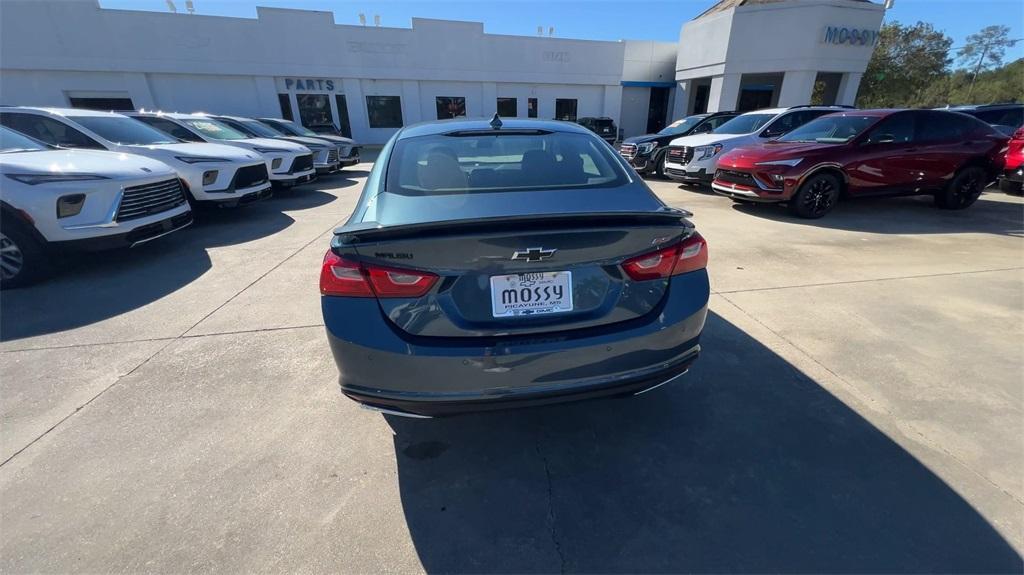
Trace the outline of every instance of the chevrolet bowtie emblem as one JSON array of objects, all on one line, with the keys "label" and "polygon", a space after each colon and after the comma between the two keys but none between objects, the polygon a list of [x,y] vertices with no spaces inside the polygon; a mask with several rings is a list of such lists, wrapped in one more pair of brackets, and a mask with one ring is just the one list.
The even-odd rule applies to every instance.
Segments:
[{"label": "chevrolet bowtie emblem", "polygon": [[545,249],[541,247],[533,247],[523,251],[515,251],[511,259],[516,260],[532,262],[540,261],[552,257],[557,250],[555,249]]}]

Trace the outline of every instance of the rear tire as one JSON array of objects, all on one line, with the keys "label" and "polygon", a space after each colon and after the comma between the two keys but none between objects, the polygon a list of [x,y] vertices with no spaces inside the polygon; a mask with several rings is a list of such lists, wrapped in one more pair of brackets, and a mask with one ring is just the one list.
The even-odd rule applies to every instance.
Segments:
[{"label": "rear tire", "polygon": [[49,272],[44,248],[21,223],[5,219],[0,234],[0,289],[16,288],[30,284],[42,278]]},{"label": "rear tire", "polygon": [[822,217],[832,210],[839,198],[841,190],[841,182],[839,178],[829,173],[818,173],[807,179],[789,201],[788,206],[791,212],[799,217],[809,219],[816,219]]},{"label": "rear tire", "polygon": [[1004,178],[1000,178],[999,183],[999,189],[1007,194],[1014,195],[1022,195],[1022,183],[1018,182],[1010,181]]},{"label": "rear tire", "polygon": [[957,210],[967,208],[977,200],[985,187],[987,176],[986,171],[978,167],[967,167],[956,174],[943,190],[935,195],[935,204],[942,209]]}]

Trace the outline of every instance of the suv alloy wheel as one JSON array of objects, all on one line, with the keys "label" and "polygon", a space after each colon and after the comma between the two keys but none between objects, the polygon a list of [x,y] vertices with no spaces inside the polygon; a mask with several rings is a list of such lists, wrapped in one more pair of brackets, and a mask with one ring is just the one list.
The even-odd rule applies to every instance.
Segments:
[{"label": "suv alloy wheel", "polygon": [[826,173],[820,173],[811,176],[803,184],[798,191],[789,201],[789,207],[792,212],[801,218],[815,219],[824,216],[832,209],[839,198],[841,187],[841,183],[836,176]]},{"label": "suv alloy wheel", "polygon": [[986,181],[986,174],[984,169],[977,167],[967,167],[959,172],[947,185],[944,190],[936,194],[935,199],[936,205],[942,209],[964,209],[972,205],[978,198],[985,187]]}]

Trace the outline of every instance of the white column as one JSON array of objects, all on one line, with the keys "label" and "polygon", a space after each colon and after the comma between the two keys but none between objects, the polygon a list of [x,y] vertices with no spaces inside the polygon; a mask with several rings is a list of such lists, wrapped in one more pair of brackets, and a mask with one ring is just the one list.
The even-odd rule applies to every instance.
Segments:
[{"label": "white column", "polygon": [[713,76],[711,82],[707,112],[714,112],[728,110],[735,110],[737,106],[740,88],[741,78],[741,74],[725,74],[723,75]]},{"label": "white column", "polygon": [[863,73],[847,73],[842,76],[839,87],[836,102],[839,105],[855,105],[856,99]]},{"label": "white column", "polygon": [[343,92],[345,94],[350,114],[349,118],[353,137],[358,143],[376,143],[371,140],[366,103],[362,89],[360,79],[346,79],[342,80]]},{"label": "white column", "polygon": [[811,70],[802,70],[800,71],[789,71],[785,73],[784,78],[778,100],[778,107],[785,107],[809,104],[817,75],[817,71]]},{"label": "white column", "polygon": [[422,121],[420,91],[418,81],[412,80],[406,80],[402,82],[402,98],[403,120],[404,125],[408,125]]},{"label": "white column", "polygon": [[607,85],[604,87],[603,102],[601,115],[612,118],[617,126],[620,126],[622,114],[622,85]]},{"label": "white column", "polygon": [[124,81],[133,104],[136,108],[159,109],[151,91],[146,74],[142,73],[123,73]]},{"label": "white column", "polygon": [[496,83],[492,82],[483,82],[481,88],[481,110],[467,110],[467,116],[483,117],[488,118],[494,115],[497,110],[497,98]]},{"label": "white column", "polygon": [[690,94],[689,87],[692,81],[680,81],[673,92],[673,103],[669,120],[669,124],[690,114],[689,105]]},{"label": "white column", "polygon": [[276,85],[273,77],[265,76],[254,77],[255,88],[259,107],[263,116],[278,117],[282,117],[282,111],[278,99]]}]

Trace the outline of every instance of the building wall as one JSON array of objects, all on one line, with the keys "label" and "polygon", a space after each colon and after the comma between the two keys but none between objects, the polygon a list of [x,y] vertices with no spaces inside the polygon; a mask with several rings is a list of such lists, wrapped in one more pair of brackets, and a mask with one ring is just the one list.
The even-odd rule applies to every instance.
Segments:
[{"label": "building wall", "polygon": [[878,3],[849,0],[782,0],[748,4],[700,17],[685,24],[681,29],[675,79],[681,92],[692,91],[693,82],[711,79],[714,102],[709,103],[709,111],[736,108],[744,75],[783,73],[785,79],[772,95],[772,101],[784,106],[809,103],[815,80],[819,72],[840,74],[840,86],[835,95],[836,103],[851,104],[861,77],[871,56],[873,44],[834,43],[825,41],[825,28],[831,26],[878,32],[884,15],[884,7]]},{"label": "building wall", "polygon": [[[366,95],[400,96],[405,124],[436,118],[434,96],[465,96],[468,115],[493,115],[497,96],[516,96],[520,116],[527,116],[527,97],[538,97],[540,118],[554,118],[555,98],[577,98],[579,116],[608,116],[619,122],[622,115],[622,82],[625,75],[640,81],[664,81],[674,74],[673,44],[650,42],[616,42],[486,34],[482,24],[414,18],[411,29],[336,25],[330,12],[258,7],[256,19],[101,9],[96,0],[11,0],[0,3],[0,101],[6,104],[68,106],[68,93],[80,91],[129,96],[137,107],[261,116],[281,116],[277,93],[289,93],[294,109],[296,93],[311,92],[332,95],[345,94],[354,138],[365,143],[383,143],[396,129],[368,127]],[[331,80],[334,89],[327,90],[319,80]],[[305,81],[314,79],[312,90]]]}]

